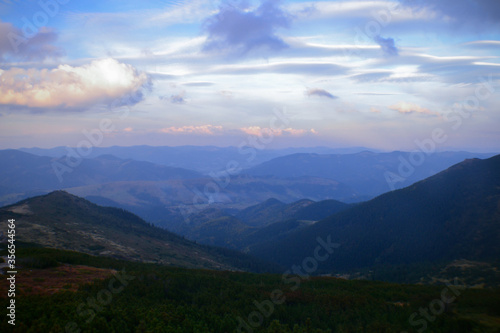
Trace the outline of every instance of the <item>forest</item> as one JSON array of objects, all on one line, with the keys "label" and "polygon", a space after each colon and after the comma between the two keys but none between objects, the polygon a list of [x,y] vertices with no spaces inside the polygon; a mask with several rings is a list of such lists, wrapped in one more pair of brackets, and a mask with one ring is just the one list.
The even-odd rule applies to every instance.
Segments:
[{"label": "forest", "polygon": [[[305,332],[447,332],[500,332],[500,289],[465,289],[458,280],[438,285],[409,285],[372,281],[350,280],[328,277],[308,277],[290,276],[287,281],[281,274],[263,274],[178,268],[93,256],[77,252],[23,245],[18,248],[19,265],[16,327],[12,327],[2,320],[0,332],[66,332],[131,332],[215,332]],[[82,276],[98,271],[102,273],[83,283],[71,280],[72,276],[65,274],[68,267],[79,267]],[[52,286],[62,286],[58,289],[35,289],[31,281]],[[2,303],[6,302],[6,280],[2,279],[1,291]]]}]

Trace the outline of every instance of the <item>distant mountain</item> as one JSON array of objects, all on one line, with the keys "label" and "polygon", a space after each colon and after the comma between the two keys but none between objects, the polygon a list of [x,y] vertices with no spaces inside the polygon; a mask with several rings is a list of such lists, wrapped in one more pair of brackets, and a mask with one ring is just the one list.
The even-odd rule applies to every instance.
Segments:
[{"label": "distant mountain", "polygon": [[288,218],[299,220],[317,221],[325,218],[336,213],[346,209],[353,205],[348,204],[335,200],[321,200],[323,201],[314,202],[298,210]]},{"label": "distant mountain", "polygon": [[307,198],[311,200],[318,200],[348,197],[353,197],[357,195],[348,187],[333,180],[305,177],[294,179],[287,179],[271,177],[258,177],[236,176],[231,178],[227,186],[225,184],[217,185],[212,178],[183,179],[185,180],[117,182],[77,187],[65,189],[71,193],[88,199],[93,202],[126,209],[149,221],[176,232],[183,222],[208,208],[216,208],[237,210],[260,203],[271,198],[288,203]]},{"label": "distant mountain", "polygon": [[[424,179],[468,158],[488,158],[494,154],[482,154],[463,152],[437,152],[429,155],[404,152],[378,153],[366,151],[353,154],[322,154],[302,153],[279,157],[246,170],[244,173],[255,176],[268,176],[289,178],[307,176],[333,179],[352,187],[361,197],[357,201],[369,199],[393,189],[406,187],[420,180]],[[349,198],[340,198],[344,201]]]},{"label": "distant mountain", "polygon": [[187,237],[200,243],[215,246],[223,247],[231,249],[240,249],[244,239],[248,234],[252,232],[254,228],[252,228],[232,216],[222,216],[211,220],[210,220],[189,230]]},{"label": "distant mountain", "polygon": [[440,173],[406,188],[390,192],[369,201],[340,212],[289,235],[285,239],[252,249],[250,253],[276,262],[284,266],[299,264],[306,258],[312,255],[317,246],[319,236],[324,242],[338,243],[340,247],[332,249],[333,253],[326,262],[321,262],[319,272],[326,273],[336,273],[348,270],[387,265],[405,265],[419,263],[450,262],[457,259],[465,259],[486,262],[496,262],[500,256],[500,155],[485,160],[471,159],[455,165]]},{"label": "distant mountain", "polygon": [[46,195],[27,199],[13,205],[7,206],[0,209],[0,224],[3,230],[7,230],[6,226],[8,219],[16,219],[16,241],[39,244],[48,247],[82,252],[95,255],[100,255],[129,260],[158,263],[185,267],[233,270],[251,270],[262,271],[272,268],[248,256],[232,251],[199,245],[167,231],[153,226],[135,215],[120,209],[99,206],[85,200],[62,191],[57,191]]},{"label": "distant mountain", "polygon": [[275,222],[283,220],[282,212],[287,205],[284,203],[274,198],[269,199],[256,205],[244,209],[235,216],[248,225],[253,226],[263,226],[271,224]]},{"label": "distant mountain", "polygon": [[[54,190],[72,187],[121,181],[160,181],[174,179],[184,179],[202,177],[199,173],[189,170],[158,165],[146,162],[119,159],[110,155],[101,156],[91,159],[82,159],[79,163],[70,167],[64,158],[56,159],[38,156],[15,150],[0,150],[0,159],[4,163],[0,163],[0,195],[6,196],[19,193],[28,196],[33,193],[37,194]],[[12,203],[18,196],[0,198],[0,204]]]},{"label": "distant mountain", "polygon": [[248,225],[253,226],[260,227],[287,220],[302,220],[317,221],[342,210],[347,209],[350,205],[334,200],[324,200],[317,202],[307,199],[300,200],[289,204],[286,204],[274,198],[271,198],[259,204],[248,207],[238,212],[235,216]]},{"label": "distant mountain", "polygon": [[237,212],[234,216],[220,208],[208,208],[190,217],[189,221],[181,222],[174,231],[200,243],[241,250],[248,252],[251,247],[259,247],[268,242],[274,242],[283,238],[295,230],[311,224],[336,212],[346,209],[351,206],[334,200],[328,200],[317,202],[306,199],[287,204],[273,198]]},{"label": "distant mountain", "polygon": [[[341,148],[315,147],[275,149],[268,149],[258,150],[252,147],[240,147],[190,146],[152,146],[142,145],[138,146],[123,147],[119,146],[107,147],[94,147],[88,157],[92,158],[107,154],[115,156],[122,159],[131,159],[139,161],[145,161],[157,164],[194,170],[207,174],[220,171],[225,170],[228,162],[234,161],[238,163],[240,167],[247,168],[275,158],[281,156],[297,153],[310,153],[333,154],[353,153],[363,151],[368,149],[363,147]],[[22,148],[21,151],[41,156],[46,156],[58,158],[65,157],[68,153],[67,147],[56,147],[51,149],[31,148]]]}]

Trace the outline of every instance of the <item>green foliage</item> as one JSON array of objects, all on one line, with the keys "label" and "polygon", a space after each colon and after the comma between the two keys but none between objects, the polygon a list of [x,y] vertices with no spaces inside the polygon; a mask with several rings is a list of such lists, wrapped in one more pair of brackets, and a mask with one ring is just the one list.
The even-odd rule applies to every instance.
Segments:
[{"label": "green foliage", "polygon": [[[113,294],[110,302],[92,310],[95,316],[91,321],[81,310],[93,309],[85,305],[89,299],[96,299],[102,290],[107,290],[113,277],[81,286],[76,293],[65,291],[49,296],[21,295],[17,299],[16,327],[12,328],[4,320],[0,324],[0,332],[65,332],[66,325],[72,321],[84,332],[180,332],[205,333],[236,332],[241,319],[248,323],[250,314],[261,311],[263,323],[252,328],[254,333],[271,333],[398,332],[404,331],[417,332],[408,322],[409,317],[421,307],[428,307],[431,301],[441,297],[442,286],[404,285],[366,281],[352,281],[321,277],[302,280],[297,290],[291,290],[291,285],[284,282],[281,275],[186,269],[130,262],[91,256],[75,252],[35,248],[20,248],[19,255],[26,258],[39,258],[49,256],[58,262],[113,268],[119,271],[125,270],[133,279],[119,292]],[[437,333],[460,332],[495,332],[499,327],[500,289],[490,290],[463,290],[454,303],[452,309],[442,314],[433,322],[429,322],[428,332]],[[274,304],[271,311],[262,312],[256,305],[271,301],[271,293],[275,290],[282,290],[285,304]],[[7,298],[0,298],[2,305]]]},{"label": "green foliage", "polygon": [[30,268],[41,269],[53,267],[57,267],[58,266],[58,262],[52,257],[47,254],[41,254],[43,255],[31,256],[27,258],[22,258],[22,257],[18,259],[18,265],[24,268]]}]

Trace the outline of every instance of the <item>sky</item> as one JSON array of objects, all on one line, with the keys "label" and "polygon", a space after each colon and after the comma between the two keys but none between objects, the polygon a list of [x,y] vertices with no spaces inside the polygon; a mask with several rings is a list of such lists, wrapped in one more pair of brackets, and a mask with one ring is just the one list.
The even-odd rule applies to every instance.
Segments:
[{"label": "sky", "polygon": [[494,0],[285,1],[125,0],[80,1],[72,0],[2,0],[0,4],[0,149],[28,147],[85,146],[192,145],[241,146],[252,142],[262,148],[325,146],[334,148],[360,146],[382,150],[465,150],[481,152],[500,152],[500,1]]}]

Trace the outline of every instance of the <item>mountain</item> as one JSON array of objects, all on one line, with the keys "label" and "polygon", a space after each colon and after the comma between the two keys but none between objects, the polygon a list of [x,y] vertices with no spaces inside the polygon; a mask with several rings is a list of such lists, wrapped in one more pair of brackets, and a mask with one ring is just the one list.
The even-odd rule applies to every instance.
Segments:
[{"label": "mountain", "polygon": [[143,181],[117,182],[69,188],[65,190],[75,195],[86,198],[93,202],[126,209],[149,221],[176,232],[182,223],[199,213],[208,208],[222,208],[226,210],[236,210],[260,203],[273,197],[283,202],[293,202],[306,198],[313,200],[322,200],[348,196],[353,198],[356,194],[346,186],[333,180],[305,177],[294,179],[287,179],[271,177],[253,177],[236,175],[226,183],[216,183],[212,178],[204,178],[162,181]]},{"label": "mountain", "polygon": [[[406,187],[420,180],[424,179],[468,158],[488,158],[494,154],[482,154],[463,152],[438,152],[428,155],[422,153],[406,152],[377,153],[366,151],[353,154],[317,154],[307,153],[295,154],[276,158],[246,170],[245,173],[255,176],[269,176],[289,178],[307,176],[334,179],[349,186],[355,190],[361,198],[356,198],[358,202],[364,199],[369,199],[393,189]],[[350,198],[336,198],[342,201],[355,201]]]},{"label": "mountain", "polygon": [[329,199],[331,200],[324,200],[312,203],[299,209],[288,218],[299,220],[317,221],[325,218],[336,213],[351,207],[351,205],[335,200]]},{"label": "mountain", "polygon": [[0,150],[0,158],[3,162],[0,166],[0,192],[6,197],[0,197],[0,204],[7,204],[19,197],[13,194],[28,196],[33,193],[38,194],[58,189],[95,184],[100,184],[119,181],[159,181],[173,179],[185,179],[201,177],[199,173],[189,170],[158,165],[147,162],[120,159],[110,155],[105,155],[90,159],[82,159],[69,162],[64,158],[56,159],[38,156],[15,150]]},{"label": "mountain", "polygon": [[240,249],[244,239],[247,235],[253,231],[253,229],[236,218],[232,216],[222,216],[210,220],[200,225],[192,227],[186,234],[186,237],[190,239],[195,240],[200,243],[215,246],[233,249]]},{"label": "mountain", "polygon": [[[497,262],[500,257],[500,188],[500,155],[485,160],[470,159],[456,165],[436,175],[403,189],[393,191],[335,214],[312,225],[290,235],[283,240],[252,249],[251,254],[271,260],[284,266],[300,263],[306,258],[311,256],[318,243],[325,242],[330,243],[333,254],[324,262],[320,263],[322,273],[336,273],[349,270],[374,267],[385,265],[403,265],[419,263],[429,263],[450,262],[457,259],[464,259],[485,262]],[[334,249],[333,243],[341,245]]]},{"label": "mountain", "polygon": [[334,200],[328,200],[317,202],[306,199],[287,204],[273,198],[241,210],[233,215],[227,211],[214,207],[206,209],[190,217],[188,221],[179,224],[174,231],[190,239],[204,244],[236,249],[248,252],[251,247],[259,247],[268,242],[273,242],[283,238],[295,230],[309,225],[336,212],[346,209],[351,206]]},{"label": "mountain", "polygon": [[347,209],[350,205],[341,202],[336,200],[324,200],[316,202],[308,199],[304,199],[293,202],[288,205],[274,198],[271,198],[261,203],[246,208],[238,212],[235,216],[246,224],[251,226],[260,227],[287,220],[302,220],[317,221],[342,210]]},{"label": "mountain", "polygon": [[[247,168],[259,164],[277,157],[297,153],[310,153],[333,154],[353,153],[363,151],[368,149],[363,147],[343,148],[313,147],[301,148],[269,149],[262,149],[258,150],[252,147],[226,147],[204,146],[152,146],[142,145],[125,147],[120,146],[104,147],[94,147],[86,158],[93,158],[103,155],[112,155],[122,159],[130,159],[140,161],[146,161],[156,164],[189,169],[194,170],[208,175],[212,172],[218,172],[226,169],[228,162],[233,161],[237,162],[240,167]],[[56,147],[51,149],[31,148],[20,148],[21,151],[40,156],[47,156],[55,158],[62,158],[66,156],[70,150],[66,147]]]},{"label": "mountain", "polygon": [[238,218],[246,224],[252,226],[263,226],[268,225],[274,222],[280,221],[283,219],[282,212],[287,205],[284,203],[274,198],[269,199],[256,205],[251,206],[239,212],[236,216]]},{"label": "mountain", "polygon": [[252,258],[236,252],[199,245],[167,231],[153,226],[135,215],[120,209],[99,206],[85,200],[62,191],[57,191],[46,195],[27,199],[17,203],[0,209],[0,224],[5,231],[8,219],[16,219],[16,240],[60,249],[71,250],[97,255],[108,256],[116,258],[146,262],[152,262],[177,266],[232,270],[252,269],[261,270],[271,268]]}]

